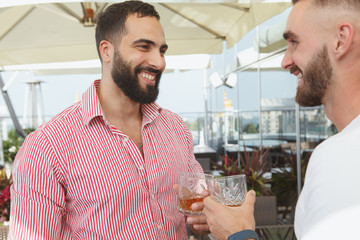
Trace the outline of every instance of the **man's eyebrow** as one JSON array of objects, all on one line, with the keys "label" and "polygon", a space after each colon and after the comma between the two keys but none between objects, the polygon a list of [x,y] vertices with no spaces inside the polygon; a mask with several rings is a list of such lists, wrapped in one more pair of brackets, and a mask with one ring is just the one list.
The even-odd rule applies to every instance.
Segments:
[{"label": "man's eyebrow", "polygon": [[[155,45],[155,42],[152,41],[147,39],[139,39],[135,41],[134,40],[133,44],[144,43],[152,45]],[[161,47],[161,49],[168,49],[168,45],[167,44],[163,44]]]},{"label": "man's eyebrow", "polygon": [[288,32],[284,32],[283,37],[286,41],[287,40],[291,38],[297,38],[297,35],[290,31],[286,31]]},{"label": "man's eyebrow", "polygon": [[155,45],[155,42],[152,41],[147,39],[139,39],[135,41],[134,40],[133,44],[144,43],[152,45]]}]

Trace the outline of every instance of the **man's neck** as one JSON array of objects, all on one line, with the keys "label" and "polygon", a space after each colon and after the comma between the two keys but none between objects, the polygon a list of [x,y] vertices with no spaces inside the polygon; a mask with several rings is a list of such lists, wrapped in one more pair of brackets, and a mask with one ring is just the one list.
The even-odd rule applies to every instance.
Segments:
[{"label": "man's neck", "polygon": [[140,104],[133,101],[128,98],[118,87],[112,80],[102,80],[97,90],[97,93],[103,113],[107,121],[120,129],[126,127],[132,126],[136,123],[142,122]]},{"label": "man's neck", "polygon": [[360,83],[357,83],[357,81],[347,78],[343,78],[342,80],[344,84],[332,87],[332,92],[330,91],[331,96],[327,96],[323,99],[325,112],[327,117],[334,123],[338,131],[339,132],[343,130],[348,124],[360,114],[360,94],[359,96],[360,88]]}]

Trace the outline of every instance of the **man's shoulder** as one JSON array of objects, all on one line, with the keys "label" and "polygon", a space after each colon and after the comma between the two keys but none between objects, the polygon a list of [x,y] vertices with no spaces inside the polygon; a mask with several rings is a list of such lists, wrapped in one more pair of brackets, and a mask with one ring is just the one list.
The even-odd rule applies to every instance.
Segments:
[{"label": "man's shoulder", "polygon": [[174,113],[174,112],[170,110],[165,108],[161,108],[161,110],[160,114],[161,114],[168,117],[177,118],[181,119],[181,117],[176,113]]},{"label": "man's shoulder", "polygon": [[[330,137],[317,146],[314,150],[311,156],[311,160],[308,167],[310,169],[315,166],[322,168],[323,166],[327,166],[327,169],[332,169],[335,171],[337,171],[340,165],[345,166],[351,164],[355,164],[359,167],[360,161],[357,161],[358,157],[358,151],[360,148],[360,125],[354,125],[349,128],[343,130],[343,131],[336,134]],[[353,160],[356,159],[356,161]]]},{"label": "man's shoulder", "polygon": [[162,108],[159,115],[160,115],[160,117],[161,121],[165,121],[166,123],[170,123],[178,125],[184,125],[185,123],[181,116],[179,114],[172,112],[172,111],[165,108]]},{"label": "man's shoulder", "polygon": [[326,151],[335,151],[337,150],[344,151],[343,146],[347,146],[347,148],[358,147],[360,148],[360,125],[358,124],[356,125],[349,126],[342,131],[331,136],[320,144],[318,145],[317,150],[322,150],[326,149]]},{"label": "man's shoulder", "polygon": [[49,120],[38,128],[39,131],[50,131],[54,129],[65,128],[71,124],[81,121],[82,123],[81,103],[77,102],[75,103],[54,116]]}]

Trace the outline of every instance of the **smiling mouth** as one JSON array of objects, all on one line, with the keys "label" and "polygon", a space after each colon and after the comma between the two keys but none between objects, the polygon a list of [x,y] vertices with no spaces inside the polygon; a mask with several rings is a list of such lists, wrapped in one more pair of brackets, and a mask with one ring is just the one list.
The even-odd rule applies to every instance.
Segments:
[{"label": "smiling mouth", "polygon": [[297,80],[301,80],[303,76],[302,73],[299,73],[295,76],[299,79]]},{"label": "smiling mouth", "polygon": [[141,73],[140,76],[147,79],[151,81],[154,81],[155,80],[155,76],[157,75],[153,75],[145,73]]}]

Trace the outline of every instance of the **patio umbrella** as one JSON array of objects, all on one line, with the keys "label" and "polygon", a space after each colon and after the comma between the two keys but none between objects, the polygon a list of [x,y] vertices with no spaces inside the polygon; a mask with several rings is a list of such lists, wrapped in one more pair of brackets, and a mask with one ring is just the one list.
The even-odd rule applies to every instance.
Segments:
[{"label": "patio umbrella", "polygon": [[[9,65],[54,62],[88,60],[97,58],[94,36],[94,24],[99,13],[111,2],[119,2],[114,0],[104,1],[94,1],[88,0],[84,2],[62,1],[61,3],[49,0],[30,0],[26,1],[16,0],[1,0],[0,5],[0,66]],[[247,32],[264,21],[288,8],[292,4],[288,1],[232,0],[212,1],[208,0],[156,1],[149,1],[159,12],[169,48],[167,54],[172,55],[197,54],[201,53],[212,54],[221,53],[224,40],[228,49],[239,41]]]},{"label": "patio umbrella", "polygon": [[[73,0],[64,0],[60,2],[49,0],[1,0],[0,5],[0,69],[10,65],[57,62],[89,60],[98,58],[94,38],[94,26],[99,13],[111,2],[119,2],[115,0],[104,1],[100,0],[91,0],[74,2]],[[224,40],[228,49],[242,38],[249,30],[273,16],[283,11],[291,5],[289,0],[231,0],[175,0],[171,1],[149,0],[159,12],[169,48],[167,55],[206,53],[210,54],[221,53]],[[17,130],[22,133],[18,123],[9,98],[3,89],[3,94]],[[5,86],[0,75],[0,87]]]}]

